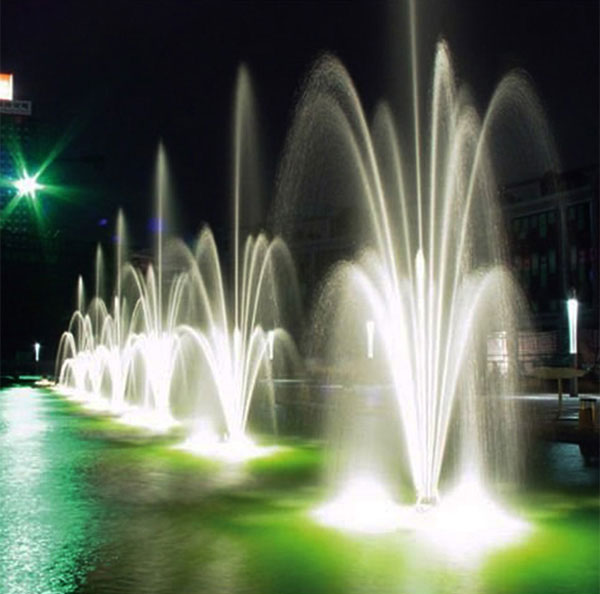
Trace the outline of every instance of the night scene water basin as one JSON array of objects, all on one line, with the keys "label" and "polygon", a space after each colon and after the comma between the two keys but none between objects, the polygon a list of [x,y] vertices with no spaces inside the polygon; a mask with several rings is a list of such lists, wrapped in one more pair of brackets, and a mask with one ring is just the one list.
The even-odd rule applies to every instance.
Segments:
[{"label": "night scene water basin", "polygon": [[365,536],[317,524],[310,512],[326,497],[322,487],[323,455],[318,443],[280,438],[283,447],[271,456],[238,465],[212,462],[172,448],[172,438],[153,438],[102,417],[91,415],[53,392],[29,387],[11,387],[0,391],[0,584],[2,593],[18,594],[83,592],[122,593],[226,592],[286,593],[477,592],[584,593],[597,591],[599,576],[599,510],[597,469],[585,467],[575,445],[546,444],[523,453],[536,472],[528,472],[527,485],[509,500],[529,527],[527,534],[510,545],[479,551],[465,543],[427,540],[409,529]]}]

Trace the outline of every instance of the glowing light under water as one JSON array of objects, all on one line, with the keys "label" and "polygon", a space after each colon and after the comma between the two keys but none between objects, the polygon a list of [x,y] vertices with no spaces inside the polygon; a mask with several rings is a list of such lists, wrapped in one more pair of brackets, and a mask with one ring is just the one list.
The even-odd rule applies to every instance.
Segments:
[{"label": "glowing light under water", "polygon": [[490,498],[476,478],[469,476],[461,481],[456,488],[443,498],[439,506],[422,515],[423,520],[418,529],[431,545],[447,556],[457,561],[472,562],[488,551],[515,543],[523,539],[530,531],[529,525],[520,518],[513,516]]},{"label": "glowing light under water", "polygon": [[322,524],[352,532],[370,533],[374,534],[392,532],[401,528],[405,523],[405,516],[409,508],[405,508],[396,504],[381,484],[370,477],[362,476],[350,481],[338,496],[331,501],[313,511],[312,516]]},{"label": "glowing light under water", "polygon": [[235,464],[270,455],[281,450],[281,446],[259,446],[245,434],[226,440],[221,440],[215,435],[208,434],[204,432],[195,432],[176,448],[201,456]]},{"label": "glowing light under water", "polygon": [[442,499],[439,504],[423,511],[417,506],[407,506],[396,503],[381,483],[369,477],[362,476],[351,480],[336,498],[313,511],[311,515],[320,523],[348,532],[374,534],[390,533],[400,531],[412,531],[429,547],[458,562],[469,563],[476,561],[488,551],[517,542],[529,532],[530,528],[524,521],[511,515],[489,497],[476,477],[468,476],[461,481],[458,486]]}]

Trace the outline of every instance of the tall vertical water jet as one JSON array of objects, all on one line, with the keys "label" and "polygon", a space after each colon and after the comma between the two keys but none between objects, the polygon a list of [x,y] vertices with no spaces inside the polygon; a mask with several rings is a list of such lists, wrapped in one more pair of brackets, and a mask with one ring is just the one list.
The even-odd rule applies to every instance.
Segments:
[{"label": "tall vertical water jet", "polygon": [[215,448],[203,424],[192,434],[185,447],[202,450],[210,449],[229,457],[237,458],[252,455],[254,450],[246,431],[253,397],[260,388],[275,421],[272,377],[275,351],[279,353],[278,359],[297,360],[293,339],[284,327],[298,312],[298,288],[293,262],[287,246],[280,238],[269,239],[264,233],[248,234],[242,247],[243,226],[254,230],[262,199],[258,158],[259,151],[253,93],[247,68],[240,66],[234,98],[232,174],[233,234],[233,295],[228,297],[214,238],[209,229],[203,229],[195,248],[194,300],[198,309],[198,330],[186,325],[183,335],[189,358],[202,362],[205,372],[201,382],[205,391],[214,393],[222,415],[222,426],[216,430],[225,446]]}]

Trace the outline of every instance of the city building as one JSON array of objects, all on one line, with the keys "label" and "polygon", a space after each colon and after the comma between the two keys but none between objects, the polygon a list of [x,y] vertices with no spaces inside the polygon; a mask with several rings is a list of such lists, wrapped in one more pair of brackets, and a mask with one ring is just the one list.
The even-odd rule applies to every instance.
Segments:
[{"label": "city building", "polygon": [[579,303],[579,338],[585,359],[592,363],[598,359],[599,295],[598,261],[599,230],[598,191],[598,166],[591,166],[561,173],[549,172],[538,178],[507,186],[501,190],[501,199],[509,235],[513,270],[518,277],[528,300],[535,330],[554,333],[557,350],[566,352],[565,343],[567,339],[567,298],[575,296]]},{"label": "city building", "polygon": [[[96,158],[92,163],[80,158],[67,159],[55,153],[51,162],[43,154],[49,135],[43,133],[41,121],[34,116],[32,102],[13,97],[13,75],[0,74],[0,292],[0,314],[2,329],[0,344],[2,373],[30,369],[34,362],[34,344],[41,344],[39,369],[49,372],[53,370],[54,351],[60,334],[68,322],[69,311],[64,305],[73,300],[77,274],[86,271],[99,231],[73,216],[75,208],[62,197],[63,186],[52,185],[49,164],[61,160],[70,184],[87,182],[87,187],[92,186],[90,170],[96,167]],[[80,209],[87,218],[93,218],[88,209]]]},{"label": "city building", "polygon": [[[27,185],[27,175],[35,173],[27,171],[27,163],[32,150],[32,140],[34,136],[35,121],[32,116],[32,102],[25,100],[15,100],[13,96],[13,76],[9,74],[0,74],[0,223],[2,256],[3,262],[15,260],[25,260],[29,257],[39,257],[39,249],[33,249],[32,243],[39,243],[39,236],[34,225],[36,220],[31,211],[37,206],[31,203],[35,198],[34,187],[18,186],[18,179]],[[35,179],[30,182],[35,184]]]},{"label": "city building", "polygon": [[[519,340],[520,359],[539,364],[544,360],[558,365],[568,353],[568,336],[567,299],[575,295],[579,303],[579,327],[580,364],[590,367],[597,366],[599,358],[599,249],[598,166],[591,166],[561,173],[550,172],[540,177],[500,188],[500,202],[505,222],[513,272],[518,279],[528,303],[528,320],[523,320]],[[332,264],[342,259],[352,258],[360,248],[359,225],[369,213],[339,211],[296,220],[291,247],[296,259],[303,296],[310,296]]]}]

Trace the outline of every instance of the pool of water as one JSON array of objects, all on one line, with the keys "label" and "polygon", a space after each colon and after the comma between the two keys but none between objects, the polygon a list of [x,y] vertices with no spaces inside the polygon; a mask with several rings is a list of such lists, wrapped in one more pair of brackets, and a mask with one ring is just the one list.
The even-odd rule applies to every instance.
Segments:
[{"label": "pool of water", "polygon": [[511,501],[532,528],[521,541],[481,554],[466,553],[459,547],[442,548],[422,541],[408,529],[385,535],[356,535],[317,525],[309,513],[325,495],[321,482],[323,454],[317,443],[287,440],[281,453],[237,467],[209,462],[171,448],[170,439],[149,437],[100,417],[91,415],[51,392],[27,387],[13,387],[0,391],[0,591],[13,594],[57,593],[243,593],[385,593],[474,592],[581,593],[598,592],[600,553],[598,469],[585,467],[576,446],[549,443],[526,452],[531,461],[528,484]]}]

